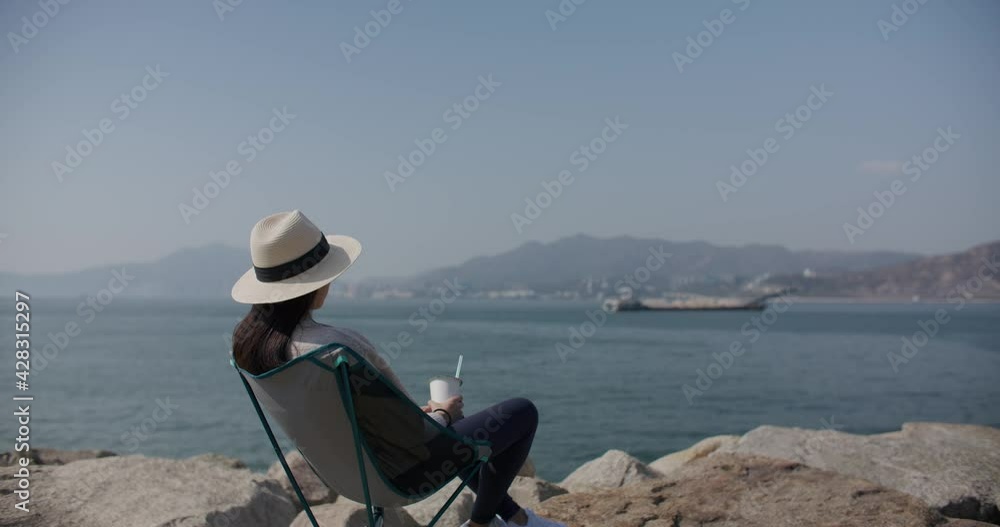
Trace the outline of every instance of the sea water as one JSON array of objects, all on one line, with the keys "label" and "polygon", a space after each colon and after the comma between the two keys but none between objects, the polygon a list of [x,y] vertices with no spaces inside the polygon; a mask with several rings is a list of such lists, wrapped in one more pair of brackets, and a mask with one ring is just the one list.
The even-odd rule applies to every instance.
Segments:
[{"label": "sea water", "polygon": [[[911,420],[1000,425],[1000,305],[909,304],[905,305],[792,303],[785,312],[632,312],[602,316],[597,302],[458,300],[448,305],[427,300],[367,301],[332,299],[314,317],[321,322],[358,329],[384,351],[409,391],[422,405],[428,398],[429,377],[453,372],[459,354],[464,355],[463,384],[467,414],[510,397],[529,397],[539,408],[540,424],[531,455],[543,478],[557,481],[583,463],[611,449],[622,449],[647,462],[716,434],[741,434],[763,424],[873,433],[890,431]],[[32,447],[91,448],[178,458],[210,452],[241,458],[256,469],[265,469],[275,459],[242,386],[228,361],[230,333],[246,308],[229,302],[116,299],[99,313],[78,312],[79,299],[32,299]],[[14,345],[12,306],[8,324],[0,325],[0,341]],[[924,330],[940,308],[949,318],[930,336]],[[0,418],[0,435],[13,443],[15,420]],[[7,358],[7,394],[16,394],[13,355]],[[74,336],[64,334],[68,322],[79,326]],[[904,339],[918,343],[908,350]]]}]

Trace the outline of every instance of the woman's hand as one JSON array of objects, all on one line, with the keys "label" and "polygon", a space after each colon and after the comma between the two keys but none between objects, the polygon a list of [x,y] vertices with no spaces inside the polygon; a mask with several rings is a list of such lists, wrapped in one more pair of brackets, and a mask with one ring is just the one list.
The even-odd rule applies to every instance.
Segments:
[{"label": "woman's hand", "polygon": [[431,412],[435,411],[439,409],[444,410],[451,418],[449,424],[458,421],[464,417],[463,410],[464,404],[462,396],[458,395],[459,396],[454,396],[443,402],[428,401],[428,407]]}]

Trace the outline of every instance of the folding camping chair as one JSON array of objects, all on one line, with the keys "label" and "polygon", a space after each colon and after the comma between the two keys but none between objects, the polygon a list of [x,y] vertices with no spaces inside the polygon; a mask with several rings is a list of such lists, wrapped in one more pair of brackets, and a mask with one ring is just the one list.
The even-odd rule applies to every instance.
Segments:
[{"label": "folding camping chair", "polygon": [[[268,372],[256,376],[231,363],[238,372],[274,450],[313,527],[319,526],[285,458],[262,408],[277,422],[321,480],[340,495],[365,505],[370,527],[382,527],[384,509],[416,502],[437,491],[464,471],[463,481],[434,517],[428,527],[433,527],[473,476],[489,460],[491,443],[465,437],[433,420],[359,354],[345,345],[332,342]],[[372,472],[379,477],[369,479]]]}]

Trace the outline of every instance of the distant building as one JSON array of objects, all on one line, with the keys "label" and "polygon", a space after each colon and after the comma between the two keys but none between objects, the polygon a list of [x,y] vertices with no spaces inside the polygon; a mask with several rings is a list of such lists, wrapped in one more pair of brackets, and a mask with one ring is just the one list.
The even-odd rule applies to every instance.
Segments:
[{"label": "distant building", "polygon": [[507,290],[494,290],[486,292],[486,297],[492,299],[518,299],[535,298],[535,291],[528,289],[509,289]]},{"label": "distant building", "polygon": [[414,297],[414,293],[411,291],[407,291],[396,289],[392,289],[390,290],[382,290],[373,292],[371,296],[372,299],[380,300],[395,299],[409,299]]}]

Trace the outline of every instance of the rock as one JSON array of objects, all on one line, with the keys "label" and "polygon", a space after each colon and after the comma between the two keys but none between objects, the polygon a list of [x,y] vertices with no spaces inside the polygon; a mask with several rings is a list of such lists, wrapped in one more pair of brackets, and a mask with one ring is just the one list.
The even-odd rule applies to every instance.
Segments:
[{"label": "rock", "polygon": [[234,469],[248,469],[247,465],[242,460],[214,453],[208,453],[192,457],[189,459],[196,461],[201,461],[218,464],[224,467]]},{"label": "rock", "polygon": [[537,478],[533,478],[517,476],[507,491],[516,502],[523,507],[535,508],[542,502],[550,498],[567,493],[567,490],[556,485]]},{"label": "rock", "polygon": [[609,450],[604,455],[581,466],[564,479],[559,485],[570,492],[583,492],[588,490],[617,488],[655,478],[660,476],[635,458],[620,450]]},{"label": "rock", "polygon": [[[509,492],[516,502],[525,507],[535,507],[540,503],[552,497],[567,493],[565,489],[551,483],[535,478],[517,476],[511,486]],[[441,490],[420,502],[403,507],[420,525],[427,525],[452,493],[460,483],[457,479],[447,485]],[[475,493],[466,487],[459,495],[439,521],[437,525],[460,525],[470,518],[473,504],[475,500]]]},{"label": "rock", "polygon": [[996,524],[981,522],[973,520],[963,519],[951,519],[946,523],[941,525],[941,527],[995,527]]},{"label": "rock", "polygon": [[64,450],[45,448],[33,448],[28,452],[24,453],[20,452],[5,452],[0,455],[0,466],[12,466],[17,463],[21,457],[28,457],[33,465],[60,465],[84,459],[91,459],[109,457],[118,455],[113,452],[104,450]]},{"label": "rock", "polygon": [[712,453],[721,447],[735,444],[740,438],[740,436],[730,435],[722,435],[707,438],[684,450],[672,453],[660,458],[649,465],[649,468],[663,475],[668,475],[691,461],[704,457]]},{"label": "rock", "polygon": [[577,527],[691,527],[700,526],[723,527],[796,527],[811,526],[864,527],[928,527],[941,525],[946,519],[913,496],[880,487],[870,482],[784,460],[734,454],[717,453],[689,463],[667,478],[591,493],[573,493],[549,499],[537,508],[539,515]]},{"label": "rock", "polygon": [[17,525],[21,527],[76,527],[97,525],[104,527],[267,527],[288,525],[296,515],[295,507],[277,483],[253,472],[228,468],[219,463],[196,459],[173,460],[135,456],[116,457],[82,460],[59,466],[31,466],[31,513],[26,514],[14,509],[16,480],[12,478],[14,467],[3,468],[0,480],[0,525]]},{"label": "rock", "polygon": [[[333,503],[310,507],[317,521],[321,527],[356,527],[368,524],[368,517],[363,504],[356,503],[340,496]],[[384,514],[384,527],[421,527],[404,509],[387,509]],[[296,518],[290,527],[311,527],[312,525],[304,510]],[[449,525],[440,522],[439,525]]]},{"label": "rock", "polygon": [[788,459],[811,466],[865,479],[885,487],[898,490],[920,498],[946,516],[1000,523],[1000,429],[981,426],[932,423],[906,423],[901,431],[869,436],[855,435],[829,430],[820,431],[766,426],[757,428],[742,437],[738,443],[719,450]]},{"label": "rock", "polygon": [[517,476],[528,477],[536,477],[536,471],[535,466],[531,458],[527,457],[524,463],[517,474]]},{"label": "rock", "polygon": [[[461,482],[457,478],[443,488],[423,501],[403,507],[420,525],[427,525]],[[475,495],[471,490],[465,487],[436,525],[445,526],[460,525],[470,518]]]},{"label": "rock", "polygon": [[[328,487],[316,474],[298,451],[294,450],[285,454],[286,461],[293,473],[309,505],[318,505],[334,502],[337,498],[336,493]],[[267,472],[268,477],[277,481],[292,499],[298,511],[303,509],[279,461],[276,461]]]}]

